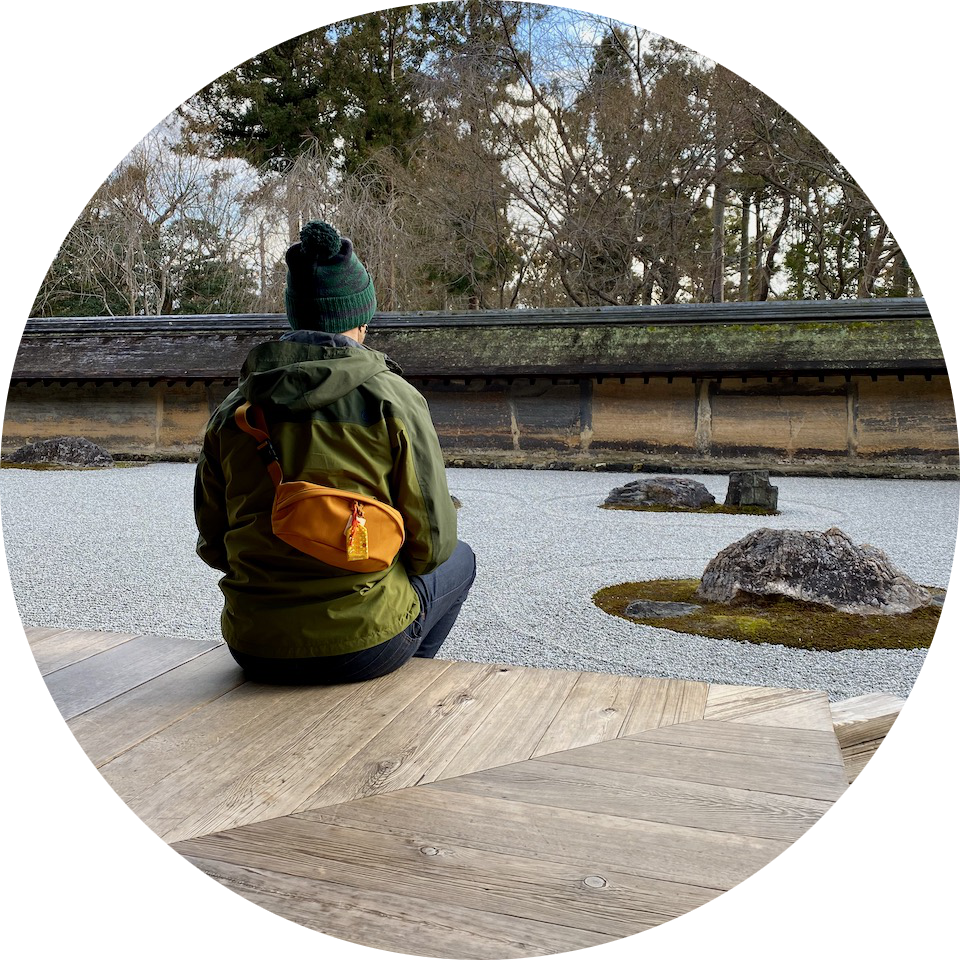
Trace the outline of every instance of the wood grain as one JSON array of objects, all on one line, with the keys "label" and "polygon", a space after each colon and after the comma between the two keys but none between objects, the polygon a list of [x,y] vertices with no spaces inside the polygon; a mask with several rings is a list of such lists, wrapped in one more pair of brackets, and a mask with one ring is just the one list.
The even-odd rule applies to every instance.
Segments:
[{"label": "wood grain", "polygon": [[639,678],[587,673],[577,675],[576,682],[530,756],[539,756],[619,736],[625,720],[634,702],[644,688],[644,681]]},{"label": "wood grain", "polygon": [[27,628],[26,632],[34,657],[43,676],[124,643],[134,638],[136,634],[95,631],[58,629],[52,630]]},{"label": "wood grain", "polygon": [[295,817],[410,836],[418,845],[439,847],[467,839],[479,850],[533,858],[542,862],[581,863],[587,871],[604,876],[604,870],[655,880],[723,891],[753,873],[789,846],[786,841],[740,836],[734,834],[576,810],[565,809],[462,792],[457,778],[350,803],[303,812]]},{"label": "wood grain", "polygon": [[124,693],[133,688],[149,681],[216,646],[217,642],[145,635],[140,635],[45,675],[45,683],[64,719],[69,720]]},{"label": "wood grain", "polygon": [[[467,908],[444,897],[427,899],[414,892],[398,894],[364,884],[362,879],[346,884],[199,859],[160,849],[32,878],[28,883],[32,890],[115,913],[184,926],[225,937],[267,943],[290,950],[323,952],[341,960],[418,960],[589,960],[636,960],[641,943],[634,937],[608,935],[521,917],[508,918],[489,911],[482,894]],[[652,946],[641,955],[659,960],[697,960],[697,952]]]},{"label": "wood grain", "polygon": [[793,841],[804,833],[832,806],[826,801],[700,783],[693,779],[677,779],[552,762],[550,756],[471,774],[457,779],[455,789],[459,793],[611,815],[636,820],[652,821],[748,836]]},{"label": "wood grain", "polygon": [[499,739],[505,731],[485,723],[487,716],[522,675],[522,668],[466,663],[448,663],[446,671],[414,698],[390,725],[365,738],[365,742],[348,761],[301,803],[299,809],[308,809],[381,793],[437,779],[459,749],[483,730],[485,737]]},{"label": "wood grain", "polygon": [[221,645],[161,675],[151,682],[140,685],[80,715],[67,723],[93,764],[100,767],[240,686],[244,682],[242,673],[225,646]]},{"label": "wood grain", "polygon": [[679,917],[752,875],[811,827],[848,784],[826,697],[819,693],[417,659],[377,681],[327,687],[271,687],[246,682],[226,649],[181,640],[50,630],[27,634],[47,665],[62,663],[45,677],[75,736],[112,786],[150,827],[210,876],[257,904],[314,929],[370,946],[423,956],[497,958],[540,956],[603,943]]},{"label": "wood grain", "polygon": [[704,716],[709,686],[704,683],[662,678],[644,678],[641,689],[634,701],[624,723],[621,735],[628,735],[650,729],[700,719]]},{"label": "wood grain", "polygon": [[848,779],[852,783],[877,751],[899,715],[904,700],[887,694],[875,693],[852,698],[830,705],[834,729],[841,751]]},{"label": "wood grain", "polygon": [[832,723],[828,695],[818,691],[781,689],[711,684],[704,713],[704,719],[774,726],[801,727],[811,729],[832,730]]},{"label": "wood grain", "polygon": [[[493,930],[509,925],[511,917],[540,921],[611,936],[626,936],[675,916],[681,901],[687,910],[711,898],[717,891],[653,881],[615,870],[594,861],[555,861],[476,848],[468,835],[436,845],[422,845],[409,836],[288,817],[174,845],[178,852],[322,882],[345,885],[370,894],[387,894],[445,904],[462,909],[478,909],[493,917]],[[602,870],[602,887],[583,882],[597,875]],[[485,831],[495,826],[490,821],[473,829]]]},{"label": "wood grain", "polygon": [[558,714],[583,675],[571,671],[551,670],[514,671],[514,681],[484,717],[484,725],[487,735],[469,737],[442,768],[439,777],[446,778],[461,774],[530,758],[549,730],[572,732],[574,728],[569,721],[556,725]]},{"label": "wood grain", "polygon": [[672,744],[713,751],[735,753],[760,758],[780,759],[787,755],[793,761],[800,760],[838,765],[842,763],[836,737],[832,731],[804,728],[789,728],[747,724],[746,722],[724,722],[709,720],[698,720],[630,735],[629,739],[639,742]]},{"label": "wood grain", "polygon": [[[137,814],[167,842],[290,813],[304,805],[331,780],[341,784],[340,772],[381,730],[391,727],[410,702],[430,692],[447,672],[446,664],[432,664],[424,670],[416,660],[403,669],[368,683],[319,687],[270,687],[247,684],[173,726],[163,737],[161,756],[157,758],[157,737],[129,751],[101,770]],[[422,691],[414,678],[425,675],[427,680]],[[157,760],[165,775],[157,776]]]},{"label": "wood grain", "polygon": [[842,766],[831,761],[827,763],[793,759],[789,755],[779,758],[697,748],[674,743],[647,742],[631,738],[623,738],[552,755],[555,761],[584,767],[642,773],[672,779],[691,779],[697,782],[761,792],[832,801],[839,797],[847,785]]}]

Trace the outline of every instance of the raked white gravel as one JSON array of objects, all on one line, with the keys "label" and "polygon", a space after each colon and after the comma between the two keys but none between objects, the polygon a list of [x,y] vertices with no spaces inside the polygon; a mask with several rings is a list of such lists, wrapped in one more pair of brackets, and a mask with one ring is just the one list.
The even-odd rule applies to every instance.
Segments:
[{"label": "raked white gravel", "polygon": [[[662,577],[696,577],[719,550],[760,526],[822,530],[837,525],[857,541],[881,547],[909,576],[926,585],[947,587],[955,548],[960,484],[954,482],[856,479],[777,478],[782,514],[776,517],[642,513],[597,509],[607,492],[637,475],[608,473],[450,469],[449,488],[464,504],[459,513],[460,537],[471,544],[478,558],[478,579],[440,656],[455,659],[730,683],[824,689],[836,700],[875,690],[906,697],[924,660],[924,651],[815,652],[698,637],[634,624],[601,612],[590,600],[596,589],[613,583]],[[0,507],[9,571],[22,620],[28,625],[219,638],[219,577],[196,557],[192,507],[193,465],[153,464],[141,467],[95,471],[0,470]],[[698,476],[721,503],[726,489],[726,476]]]}]

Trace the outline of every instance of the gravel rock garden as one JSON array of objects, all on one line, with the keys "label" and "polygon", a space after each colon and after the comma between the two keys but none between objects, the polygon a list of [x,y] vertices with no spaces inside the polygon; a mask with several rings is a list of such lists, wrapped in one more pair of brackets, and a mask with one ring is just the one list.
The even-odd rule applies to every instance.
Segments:
[{"label": "gravel rock garden", "polygon": [[[657,580],[696,580],[720,551],[759,528],[824,531],[836,526],[855,542],[880,548],[915,583],[941,591],[947,587],[957,538],[958,482],[778,477],[779,511],[776,516],[597,510],[610,488],[638,478],[631,474],[449,469],[450,492],[463,503],[458,513],[460,536],[472,545],[479,561],[477,582],[441,654],[445,658],[726,683],[823,689],[837,700],[873,691],[907,697],[925,657],[925,647],[823,650],[699,635],[609,615],[592,602],[595,593],[612,585]],[[220,597],[216,575],[195,556],[192,511],[193,465],[160,463],[133,470],[0,470],[4,539],[9,570],[21,617],[27,625],[219,638]],[[727,487],[727,476],[694,476],[722,503]]]}]

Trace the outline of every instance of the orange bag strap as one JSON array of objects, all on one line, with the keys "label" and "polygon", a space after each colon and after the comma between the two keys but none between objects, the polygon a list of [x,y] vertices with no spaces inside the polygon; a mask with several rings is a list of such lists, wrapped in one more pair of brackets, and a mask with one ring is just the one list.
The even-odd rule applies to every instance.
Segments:
[{"label": "orange bag strap", "polygon": [[283,482],[283,475],[276,450],[272,443],[263,411],[258,407],[246,402],[236,410],[234,417],[236,422],[240,429],[249,434],[257,441],[257,451],[269,474],[276,488]]}]

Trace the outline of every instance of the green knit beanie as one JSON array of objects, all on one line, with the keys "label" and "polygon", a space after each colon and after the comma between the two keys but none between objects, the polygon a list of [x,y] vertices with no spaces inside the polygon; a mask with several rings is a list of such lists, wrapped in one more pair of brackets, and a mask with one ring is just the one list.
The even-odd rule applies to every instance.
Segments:
[{"label": "green knit beanie", "polygon": [[301,242],[291,245],[286,254],[287,273],[285,297],[286,315],[292,328],[342,333],[368,323],[376,310],[376,298],[373,284],[366,270],[354,253],[351,241],[341,237],[334,227],[322,221],[313,220],[305,224],[300,233]]}]

